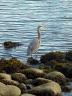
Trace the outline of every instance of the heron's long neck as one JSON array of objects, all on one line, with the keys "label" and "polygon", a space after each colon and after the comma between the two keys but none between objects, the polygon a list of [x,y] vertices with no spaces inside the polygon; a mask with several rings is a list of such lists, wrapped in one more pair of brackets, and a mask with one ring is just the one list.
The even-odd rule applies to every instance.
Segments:
[{"label": "heron's long neck", "polygon": [[40,28],[37,29],[38,35],[38,39],[40,39],[41,38],[40,33]]}]

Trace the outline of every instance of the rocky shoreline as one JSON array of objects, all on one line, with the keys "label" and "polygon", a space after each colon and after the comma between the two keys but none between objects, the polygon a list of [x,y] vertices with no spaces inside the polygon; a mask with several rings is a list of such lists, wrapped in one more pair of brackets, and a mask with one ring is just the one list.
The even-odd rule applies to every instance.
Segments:
[{"label": "rocky shoreline", "polygon": [[[70,81],[72,81],[72,51],[68,51],[70,52],[51,52],[46,54],[42,56],[41,55],[40,61],[36,60],[32,58],[29,58],[28,60],[28,64],[25,64],[19,60],[15,58],[14,57],[9,59],[9,60],[4,59],[0,59],[0,96],[62,96],[62,92],[68,92],[72,91],[72,88],[68,87],[70,86],[67,86]],[[31,65],[37,65],[38,63],[38,68],[35,68]]]}]

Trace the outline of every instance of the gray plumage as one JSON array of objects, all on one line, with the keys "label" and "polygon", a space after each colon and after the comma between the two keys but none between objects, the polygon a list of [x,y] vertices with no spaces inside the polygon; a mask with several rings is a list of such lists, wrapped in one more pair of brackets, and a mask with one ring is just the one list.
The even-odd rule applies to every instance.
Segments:
[{"label": "gray plumage", "polygon": [[43,26],[38,26],[37,31],[38,36],[33,39],[29,45],[27,51],[27,56],[32,56],[32,54],[37,52],[39,47],[40,47],[41,38],[40,35],[40,27],[41,27]]}]

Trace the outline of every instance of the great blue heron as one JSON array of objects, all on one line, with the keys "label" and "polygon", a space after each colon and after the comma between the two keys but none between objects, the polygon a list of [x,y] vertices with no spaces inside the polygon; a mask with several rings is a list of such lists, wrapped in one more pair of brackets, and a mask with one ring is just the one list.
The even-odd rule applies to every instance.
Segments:
[{"label": "great blue heron", "polygon": [[32,54],[37,52],[39,47],[40,47],[41,38],[40,31],[40,30],[42,26],[38,26],[37,31],[38,36],[33,39],[30,43],[27,50],[27,56],[31,56],[32,58]]}]

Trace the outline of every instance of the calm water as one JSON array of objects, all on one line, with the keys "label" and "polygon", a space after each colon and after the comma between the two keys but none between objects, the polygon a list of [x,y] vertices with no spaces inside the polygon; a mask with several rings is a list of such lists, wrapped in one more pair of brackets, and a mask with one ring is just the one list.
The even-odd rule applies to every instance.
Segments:
[{"label": "calm water", "polygon": [[[20,59],[24,60],[26,59],[26,55],[27,47],[29,43],[32,39],[32,38],[36,36],[36,32],[37,28],[38,25],[42,25],[45,26],[46,30],[46,31],[41,33],[42,42],[38,52],[38,56],[42,55],[40,54],[45,54],[46,52],[58,50],[56,51],[62,51],[71,50],[72,48],[72,0],[0,0],[0,58],[3,57],[14,56]],[[3,47],[2,43],[7,40],[16,41],[18,41],[22,43],[23,45],[15,49],[9,50],[5,50]],[[70,95],[68,94],[67,96],[72,96],[72,94]],[[65,95],[66,96],[66,93]]]}]

